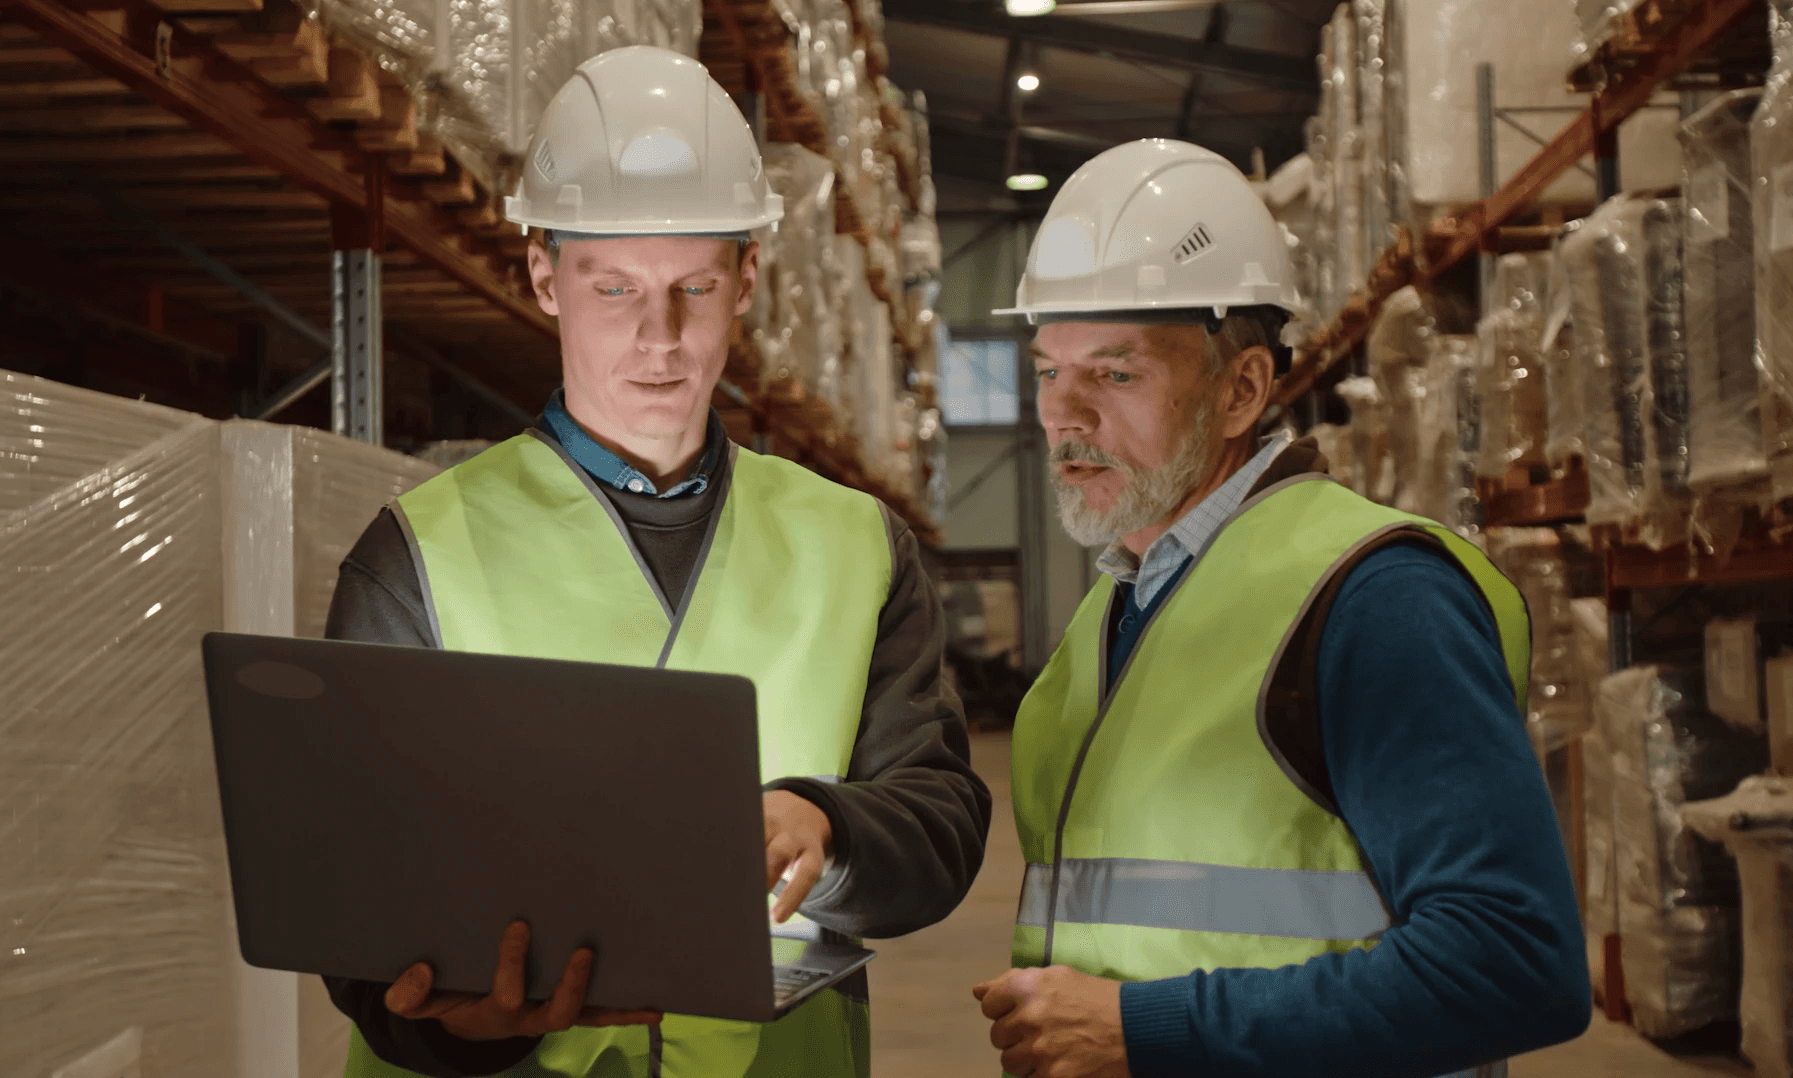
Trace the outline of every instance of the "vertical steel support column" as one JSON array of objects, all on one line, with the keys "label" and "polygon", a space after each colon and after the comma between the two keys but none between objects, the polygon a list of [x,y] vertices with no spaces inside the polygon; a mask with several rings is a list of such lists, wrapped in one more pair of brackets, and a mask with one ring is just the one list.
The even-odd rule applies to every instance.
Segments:
[{"label": "vertical steel support column", "polygon": [[380,256],[369,248],[333,251],[332,256],[332,377],[333,431],[348,437],[374,444],[383,443],[382,408],[382,327],[380,285]]},{"label": "vertical steel support column", "polygon": [[[1498,183],[1497,145],[1495,129],[1494,76],[1491,63],[1483,63],[1476,66],[1479,178],[1480,196],[1485,200],[1495,193]],[[1479,277],[1481,310],[1485,315],[1490,309],[1494,281],[1495,255],[1484,243],[1484,249],[1479,256]]]},{"label": "vertical steel support column", "polygon": [[383,444],[383,315],[381,289],[381,259],[385,245],[383,222],[384,170],[382,158],[370,154],[367,159],[365,206],[334,205],[332,215],[332,429],[339,434],[373,444]]},{"label": "vertical steel support column", "polygon": [[[1620,181],[1618,151],[1618,131],[1617,126],[1595,136],[1595,165],[1597,197],[1601,203],[1620,194]],[[1598,100],[1596,96],[1594,107],[1598,107]]]}]

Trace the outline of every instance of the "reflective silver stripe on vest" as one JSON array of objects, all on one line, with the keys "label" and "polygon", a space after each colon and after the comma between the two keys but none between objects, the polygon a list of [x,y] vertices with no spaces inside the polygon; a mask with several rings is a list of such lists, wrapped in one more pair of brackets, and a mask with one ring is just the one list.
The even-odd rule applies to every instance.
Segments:
[{"label": "reflective silver stripe on vest", "polygon": [[[1266,869],[1130,858],[1065,859],[1060,872],[1055,921],[1066,923],[1127,925],[1181,930],[1320,940],[1362,940],[1376,937],[1391,925],[1387,912],[1369,876],[1364,872]],[[1027,866],[1017,920],[1022,926],[1045,927],[1052,866],[1032,862]]]}]

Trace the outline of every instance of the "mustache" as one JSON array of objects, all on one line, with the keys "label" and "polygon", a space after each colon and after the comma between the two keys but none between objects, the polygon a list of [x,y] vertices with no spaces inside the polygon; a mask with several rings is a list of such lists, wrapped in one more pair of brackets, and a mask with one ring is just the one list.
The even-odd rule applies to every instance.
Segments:
[{"label": "mustache", "polygon": [[1067,463],[1086,463],[1104,467],[1119,469],[1130,472],[1132,469],[1118,457],[1096,446],[1076,440],[1066,440],[1051,448],[1049,455],[1049,463],[1055,465]]}]

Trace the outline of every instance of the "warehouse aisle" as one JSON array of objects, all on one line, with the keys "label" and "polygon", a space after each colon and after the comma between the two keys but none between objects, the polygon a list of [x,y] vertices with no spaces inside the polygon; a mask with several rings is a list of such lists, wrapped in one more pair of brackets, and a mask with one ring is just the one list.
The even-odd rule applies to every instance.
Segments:
[{"label": "warehouse aisle", "polygon": [[[1008,739],[1004,734],[980,734],[973,737],[973,764],[991,787],[996,807],[985,865],[966,902],[942,924],[907,938],[873,943],[880,955],[870,966],[873,998],[873,1075],[877,1078],[997,1078],[997,1056],[986,1040],[988,1027],[970,994],[970,986],[1007,968],[1008,940],[1023,865],[1008,804]],[[1750,1075],[1749,1068],[1729,1061],[1691,1061],[1669,1057],[1624,1026],[1613,1025],[1597,1015],[1588,1033],[1578,1041],[1518,1059],[1511,1067],[1511,1078],[1704,1078],[1711,1075]]]}]

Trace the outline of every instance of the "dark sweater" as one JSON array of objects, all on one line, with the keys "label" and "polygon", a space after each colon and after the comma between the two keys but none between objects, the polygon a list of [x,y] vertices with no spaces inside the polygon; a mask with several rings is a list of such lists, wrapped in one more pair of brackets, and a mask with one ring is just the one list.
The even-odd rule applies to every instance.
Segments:
[{"label": "dark sweater", "polygon": [[1516,708],[1493,617],[1469,579],[1440,553],[1403,543],[1375,551],[1349,571],[1324,622],[1317,666],[1317,697],[1326,771],[1341,815],[1358,841],[1395,922],[1373,950],[1331,954],[1279,969],[1226,969],[1122,986],[1122,1015],[1133,1078],[1200,1075],[1206,1078],[1431,1078],[1572,1039],[1590,1022],[1590,991],[1577,902],[1551,800]]},{"label": "dark sweater", "polygon": [[[970,768],[967,729],[959,701],[942,680],[946,627],[940,603],[920,561],[919,543],[906,524],[883,509],[893,557],[891,590],[880,614],[859,730],[846,777],[840,784],[789,778],[768,785],[804,796],[828,814],[834,833],[833,867],[814,888],[800,912],[833,932],[871,938],[899,936],[942,920],[962,900],[981,864],[992,804],[987,788]],[[426,647],[435,645],[416,568],[402,531],[390,511],[383,511],[343,563],[325,635],[334,638]],[[529,1057],[536,1039],[478,1043],[455,1039],[434,1020],[414,1021],[396,1018],[384,1007],[385,984],[326,977],[332,999],[357,1025],[374,1054],[392,1064],[438,1078],[497,1074]],[[729,484],[712,480],[701,493],[665,498],[632,493],[593,481],[590,488],[618,511],[655,579],[676,606],[686,589],[709,521]],[[723,481],[731,460],[726,452],[718,457],[714,479]],[[863,975],[843,989],[863,993]]]}]

